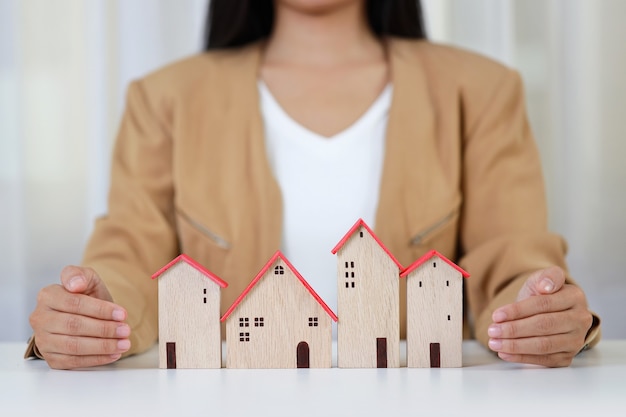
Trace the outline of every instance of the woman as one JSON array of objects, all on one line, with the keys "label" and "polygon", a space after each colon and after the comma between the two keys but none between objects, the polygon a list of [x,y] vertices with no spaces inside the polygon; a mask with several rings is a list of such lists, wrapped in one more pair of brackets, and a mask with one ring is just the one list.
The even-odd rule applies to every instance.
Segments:
[{"label": "woman", "polygon": [[250,1],[213,0],[209,17],[208,52],[168,66],[132,84],[113,159],[109,214],[98,221],[81,267],[69,266],[61,272],[61,284],[43,288],[31,320],[35,338],[30,348],[56,369],[103,365],[152,346],[157,337],[156,285],[148,277],[180,252],[187,253],[231,284],[222,298],[227,307],[277,248],[281,248],[307,278],[332,276],[312,282],[314,288],[334,286],[333,260],[321,258],[359,216],[365,219],[404,266],[434,247],[473,274],[466,287],[468,333],[507,361],[566,367],[581,349],[599,341],[599,320],[590,313],[583,293],[566,274],[563,240],[547,232],[544,194],[539,160],[525,114],[521,84],[516,73],[480,56],[425,41],[419,4],[412,0],[300,0]]}]

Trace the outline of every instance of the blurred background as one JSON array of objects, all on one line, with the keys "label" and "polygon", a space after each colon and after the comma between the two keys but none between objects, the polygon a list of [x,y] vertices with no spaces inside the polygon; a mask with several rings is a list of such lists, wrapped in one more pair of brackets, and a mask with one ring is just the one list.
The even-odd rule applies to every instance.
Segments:
[{"label": "blurred background", "polygon": [[[67,264],[79,262],[94,219],[105,212],[111,150],[123,107],[127,83],[166,63],[200,50],[207,0],[0,0],[0,271],[0,341],[25,341],[29,335],[28,316],[33,308],[40,287],[57,282],[60,269]],[[586,291],[592,309],[602,316],[605,338],[626,338],[626,237],[626,13],[626,0],[423,0],[430,39],[481,52],[519,70],[524,78],[530,118],[542,155],[548,193],[551,229],[567,238],[570,248],[568,259],[572,273]]]}]

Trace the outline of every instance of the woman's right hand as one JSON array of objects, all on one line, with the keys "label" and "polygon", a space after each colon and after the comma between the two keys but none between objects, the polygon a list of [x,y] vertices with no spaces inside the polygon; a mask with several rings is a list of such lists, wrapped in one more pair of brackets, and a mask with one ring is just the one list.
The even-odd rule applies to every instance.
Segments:
[{"label": "woman's right hand", "polygon": [[56,284],[45,287],[38,294],[36,307],[30,316],[30,323],[34,331],[35,343],[38,350],[51,368],[66,369],[103,365],[116,361],[130,348],[130,327],[125,322],[128,314],[124,308],[114,303],[106,286],[93,269],[67,265],[61,272],[61,285]]}]

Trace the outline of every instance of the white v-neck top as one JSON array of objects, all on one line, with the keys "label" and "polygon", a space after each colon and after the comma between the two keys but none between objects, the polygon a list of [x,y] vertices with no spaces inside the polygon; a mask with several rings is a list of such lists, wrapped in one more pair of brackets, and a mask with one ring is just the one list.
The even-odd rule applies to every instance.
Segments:
[{"label": "white v-neck top", "polygon": [[281,250],[293,265],[333,310],[337,312],[337,275],[336,258],[330,251],[360,217],[373,229],[378,202],[383,163],[385,138],[388,116],[392,95],[392,86],[388,85],[367,111],[353,124],[341,132],[331,137],[324,137],[305,128],[290,117],[275,99],[265,84],[261,80],[258,84],[260,95],[260,106],[264,124],[267,153],[271,167],[282,192],[283,219],[282,242]]}]

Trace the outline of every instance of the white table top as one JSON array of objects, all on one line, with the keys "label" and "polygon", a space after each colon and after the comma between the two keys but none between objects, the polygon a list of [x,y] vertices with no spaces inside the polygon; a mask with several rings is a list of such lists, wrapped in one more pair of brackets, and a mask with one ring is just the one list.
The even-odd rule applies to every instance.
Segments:
[{"label": "white table top", "polygon": [[50,370],[44,361],[22,359],[25,344],[9,343],[0,344],[0,416],[150,416],[351,416],[499,416],[626,416],[626,341],[604,340],[595,348],[578,356],[570,368],[549,369],[502,362],[475,342],[463,342],[464,367],[455,369],[350,369],[248,370],[158,370],[157,349],[122,360],[112,365],[80,371]]}]

